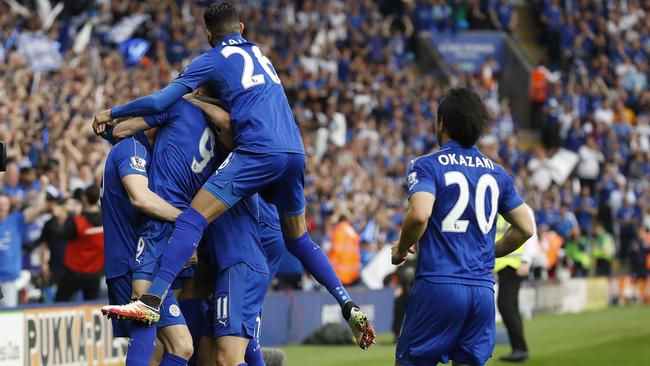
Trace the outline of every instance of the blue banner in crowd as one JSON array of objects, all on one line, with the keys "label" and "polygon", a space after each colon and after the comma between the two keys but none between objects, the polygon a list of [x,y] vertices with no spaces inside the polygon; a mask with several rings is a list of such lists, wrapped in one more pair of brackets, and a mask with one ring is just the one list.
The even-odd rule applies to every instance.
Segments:
[{"label": "blue banner in crowd", "polygon": [[465,72],[475,72],[479,70],[489,56],[493,57],[497,64],[497,72],[501,59],[501,53],[504,40],[504,34],[500,32],[490,31],[466,31],[468,32],[450,33],[434,33],[432,37],[433,44],[447,63],[451,65],[456,65],[461,70]]},{"label": "blue banner in crowd", "polygon": [[140,60],[148,51],[151,45],[149,41],[139,38],[135,38],[125,41],[120,44],[120,51],[124,59],[127,66],[132,66],[137,64]]},{"label": "blue banner in crowd", "polygon": [[[261,335],[261,343],[265,346],[274,346],[295,343],[301,343],[307,336],[324,325],[330,323],[340,323],[345,324],[340,307],[328,292],[307,292],[283,291],[269,293],[265,299],[262,318]],[[352,298],[368,315],[377,333],[390,332],[392,327],[394,304],[394,292],[392,287],[380,290],[355,290],[349,291]]]},{"label": "blue banner in crowd", "polygon": [[44,35],[39,33],[31,34],[26,33],[18,35],[18,44],[17,42],[18,51],[25,56],[31,68],[35,72],[45,72],[58,69],[62,66],[62,62],[63,60],[59,50],[60,46],[58,42],[53,41],[49,39]]}]

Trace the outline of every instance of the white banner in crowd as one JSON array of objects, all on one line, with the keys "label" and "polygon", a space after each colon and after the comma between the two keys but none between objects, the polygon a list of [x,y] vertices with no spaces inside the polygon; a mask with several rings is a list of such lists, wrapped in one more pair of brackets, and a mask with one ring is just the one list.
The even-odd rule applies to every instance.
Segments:
[{"label": "white banner in crowd", "polygon": [[386,276],[394,272],[397,267],[391,264],[391,245],[386,245],[381,249],[380,249],[372,260],[361,270],[361,278],[364,284],[370,289],[380,289],[384,287],[383,281]]},{"label": "white banner in crowd", "polygon": [[114,43],[119,44],[125,41],[131,37],[142,23],[149,20],[150,16],[146,14],[144,15],[136,15],[124,18],[112,27],[107,36],[108,40]]},{"label": "white banner in crowd", "polygon": [[45,72],[58,69],[61,67],[63,59],[59,51],[59,46],[57,42],[52,41],[42,34],[38,33],[21,33],[18,38],[18,50],[27,60],[31,68],[35,72]]}]

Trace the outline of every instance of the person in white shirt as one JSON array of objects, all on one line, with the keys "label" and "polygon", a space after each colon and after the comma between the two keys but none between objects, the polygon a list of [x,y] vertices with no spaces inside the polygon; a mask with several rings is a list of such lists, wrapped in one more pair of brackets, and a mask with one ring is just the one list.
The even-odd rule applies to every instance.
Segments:
[{"label": "person in white shirt", "polygon": [[582,185],[589,185],[593,190],[596,181],[600,174],[600,165],[605,160],[603,155],[596,143],[595,139],[592,137],[588,137],[585,145],[584,145],[579,149],[578,153],[580,157],[580,162],[577,168],[577,174],[580,179]]}]

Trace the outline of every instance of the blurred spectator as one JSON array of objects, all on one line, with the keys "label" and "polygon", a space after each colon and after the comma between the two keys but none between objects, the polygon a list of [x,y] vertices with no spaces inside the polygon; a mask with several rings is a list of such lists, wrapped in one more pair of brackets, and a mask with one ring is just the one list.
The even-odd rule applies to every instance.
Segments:
[{"label": "blurred spectator", "polygon": [[333,226],[331,237],[331,250],[329,250],[328,255],[333,267],[344,286],[356,284],[360,279],[361,257],[360,237],[345,214],[340,214],[337,224]]},{"label": "blurred spectator", "polygon": [[101,210],[99,206],[99,187],[90,185],[82,194],[82,212],[78,214],[71,214],[59,230],[60,239],[67,241],[64,258],[64,269],[57,287],[56,302],[72,301],[78,291],[82,291],[83,300],[93,300],[98,298],[100,289],[100,281],[103,275],[104,259],[104,249]]},{"label": "blurred spectator", "polygon": [[[63,206],[64,200],[47,193],[47,205],[46,212],[51,213],[51,218],[44,224],[40,240],[41,245],[46,255],[42,258],[41,271],[43,278],[47,297],[54,299],[56,287],[60,280],[64,270],[64,261],[66,244],[66,240],[59,234],[60,228],[64,224],[68,217],[68,211],[75,211],[72,207],[67,208]],[[70,199],[71,204],[74,204],[72,199]],[[53,290],[55,292],[48,293]]]},{"label": "blurred spectator", "polygon": [[[0,243],[0,285],[4,296],[0,301],[0,307],[14,307],[18,305],[18,290],[16,282],[20,276],[22,268],[22,262],[23,240],[25,233],[26,224],[33,222],[41,213],[45,207],[46,194],[43,186],[32,205],[23,211],[19,210],[11,211],[11,205],[10,198],[6,195],[0,195]],[[42,185],[47,185],[47,180],[43,178]]]},{"label": "blurred spectator", "polygon": [[590,186],[584,185],[581,189],[580,195],[575,199],[574,208],[576,214],[576,218],[580,229],[586,236],[591,237],[593,232],[593,225],[594,221],[597,217],[598,211],[598,207],[596,199],[592,195]]},{"label": "blurred spectator", "polygon": [[602,224],[597,221],[594,226],[594,238],[591,251],[592,251],[592,256],[595,261],[595,272],[596,276],[604,276],[609,277],[612,273],[612,262],[615,256],[616,250],[616,244],[613,235],[607,232]]},{"label": "blurred spectator", "polygon": [[616,214],[616,218],[619,228],[620,242],[619,257],[627,260],[633,242],[638,239],[638,233],[641,215],[638,208],[631,203],[629,199],[625,197],[622,205],[618,210]]},{"label": "blurred spectator", "polygon": [[641,226],[638,230],[638,234],[631,248],[631,274],[636,286],[636,300],[645,304],[650,303],[650,290],[647,281],[650,271],[649,267],[650,245],[650,232]]},{"label": "blurred spectator", "polygon": [[490,19],[494,28],[498,30],[502,30],[510,34],[514,31],[518,18],[517,13],[511,0],[497,0],[495,5],[490,9]]},{"label": "blurred spectator", "polygon": [[577,174],[580,179],[581,184],[587,186],[592,190],[595,188],[597,178],[600,176],[600,165],[605,161],[604,156],[593,137],[587,137],[586,144],[579,148],[578,153],[580,157],[580,161],[577,170]]}]

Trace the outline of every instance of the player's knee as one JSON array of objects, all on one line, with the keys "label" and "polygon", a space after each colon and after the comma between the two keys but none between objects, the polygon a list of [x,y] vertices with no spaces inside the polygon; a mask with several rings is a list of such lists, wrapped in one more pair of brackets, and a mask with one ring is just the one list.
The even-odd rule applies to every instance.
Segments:
[{"label": "player's knee", "polygon": [[170,350],[168,352],[180,357],[186,360],[189,360],[192,356],[194,351],[192,343],[183,342],[182,344],[177,345]]},{"label": "player's knee", "polygon": [[173,354],[182,358],[188,360],[192,357],[194,351],[193,344],[191,336],[188,334],[181,336],[177,336],[167,342],[164,342],[165,350],[167,352]]},{"label": "player's knee", "polygon": [[217,366],[234,366],[238,365],[243,362],[244,362],[244,358],[242,352],[234,347],[227,347],[225,344],[217,343],[217,349],[216,356]]}]

